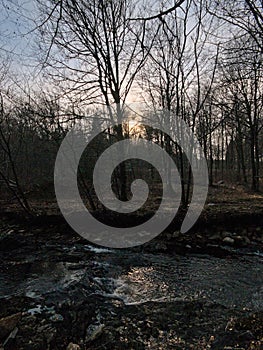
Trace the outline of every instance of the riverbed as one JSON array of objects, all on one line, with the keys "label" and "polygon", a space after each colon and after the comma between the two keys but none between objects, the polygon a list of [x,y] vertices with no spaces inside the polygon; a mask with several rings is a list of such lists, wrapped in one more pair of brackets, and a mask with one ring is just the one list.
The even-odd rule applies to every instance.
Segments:
[{"label": "riverbed", "polygon": [[[191,252],[180,254],[171,251],[165,252],[130,249],[109,249],[95,246],[71,233],[65,233],[54,226],[49,231],[39,228],[28,229],[17,224],[6,227],[0,243],[1,254],[0,277],[0,318],[4,319],[13,315],[18,315],[16,324],[1,337],[5,349],[71,349],[120,349],[261,349],[263,297],[263,254],[256,246],[251,249],[217,247],[225,252],[224,258],[209,253],[209,249],[201,254]],[[15,335],[9,337],[15,328]]]}]

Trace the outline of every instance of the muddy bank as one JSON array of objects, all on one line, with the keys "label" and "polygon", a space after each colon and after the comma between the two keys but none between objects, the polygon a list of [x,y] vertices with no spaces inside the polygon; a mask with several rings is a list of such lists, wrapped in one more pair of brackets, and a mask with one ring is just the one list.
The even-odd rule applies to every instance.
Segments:
[{"label": "muddy bank", "polygon": [[[202,236],[204,241],[218,241],[227,237],[239,236],[249,238],[242,243],[242,239],[237,239],[234,245],[244,246],[249,244],[249,240],[253,241],[259,244],[263,241],[263,207],[259,206],[255,208],[248,207],[243,210],[228,210],[228,206],[222,206],[219,204],[214,204],[211,206],[207,206],[194,226],[190,231],[183,235],[180,234],[180,228],[185,216],[186,211],[181,210],[176,216],[172,223],[166,228],[164,233],[158,236],[156,240],[166,241],[174,238],[176,242],[183,240],[188,241],[195,240],[201,245],[200,236]],[[48,215],[40,214],[33,216],[28,216],[23,213],[12,210],[0,210],[0,218],[3,222],[7,221],[10,224],[18,224],[29,230],[33,227],[41,229],[56,229],[67,233],[74,234],[74,233],[61,214],[52,214]],[[138,215],[136,214],[118,214],[114,215],[110,212],[93,212],[94,217],[100,221],[113,227],[128,227],[138,225],[150,219],[154,214],[154,212],[149,212]]]},{"label": "muddy bank", "polygon": [[[255,251],[263,249],[263,212],[260,210],[253,212],[235,212],[226,215],[225,211],[214,211],[208,215],[206,210],[192,229],[185,234],[181,234],[179,229],[185,213],[180,212],[173,223],[161,234],[153,240],[141,246],[135,247],[133,251],[150,252],[160,252],[181,254],[194,253],[207,254],[221,257],[225,257],[231,255],[231,249],[234,248],[251,249]],[[85,242],[86,241],[77,235],[66,222],[62,215],[38,215],[33,217],[29,217],[13,211],[1,211],[0,216],[3,227],[8,226],[11,230],[4,230],[1,235],[0,250],[8,250],[14,246],[22,244],[24,237],[23,232],[34,236],[33,241],[42,235],[48,237],[59,234],[63,235],[63,239],[69,237]],[[130,226],[144,222],[150,218],[153,214],[140,215],[139,218],[135,215],[126,215],[126,219],[125,223],[122,215],[113,216],[110,214],[104,216],[103,212],[95,213],[95,217],[102,221],[106,217],[105,222],[113,226],[120,227]],[[21,233],[20,237],[12,234],[12,226],[17,227],[15,226],[19,225]],[[8,235],[5,234],[9,231]]]}]

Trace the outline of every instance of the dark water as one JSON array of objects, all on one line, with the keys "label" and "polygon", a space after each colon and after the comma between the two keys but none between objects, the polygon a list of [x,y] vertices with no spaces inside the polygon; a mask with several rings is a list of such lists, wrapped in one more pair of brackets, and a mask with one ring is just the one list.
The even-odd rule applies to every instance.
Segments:
[{"label": "dark water", "polygon": [[221,304],[227,307],[242,309],[247,308],[255,311],[263,308],[263,258],[261,254],[240,254],[228,259],[221,259],[207,255],[193,256],[183,256],[159,254],[137,253],[126,251],[103,249],[80,244],[70,247],[59,246],[49,247],[41,253],[33,255],[28,254],[26,258],[17,260],[15,256],[3,266],[0,276],[0,298],[15,295],[24,295],[37,299],[45,299],[59,302],[67,297],[71,291],[81,290],[86,297],[94,295],[103,295],[109,298],[119,298],[127,304],[138,304],[150,301],[205,300]]}]

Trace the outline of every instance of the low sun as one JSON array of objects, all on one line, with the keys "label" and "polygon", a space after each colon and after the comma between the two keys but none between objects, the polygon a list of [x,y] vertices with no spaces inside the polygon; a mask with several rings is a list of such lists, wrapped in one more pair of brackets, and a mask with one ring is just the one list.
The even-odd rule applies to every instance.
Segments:
[{"label": "low sun", "polygon": [[128,128],[130,133],[140,133],[142,130],[142,124],[138,121],[134,119],[132,119],[128,121]]}]

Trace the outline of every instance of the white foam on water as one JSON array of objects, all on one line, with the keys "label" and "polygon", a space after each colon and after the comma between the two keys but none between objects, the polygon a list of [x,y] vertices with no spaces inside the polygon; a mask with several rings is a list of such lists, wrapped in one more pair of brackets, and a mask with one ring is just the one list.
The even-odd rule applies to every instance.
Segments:
[{"label": "white foam on water", "polygon": [[73,283],[78,283],[82,279],[85,274],[86,270],[84,269],[77,270],[77,269],[75,270],[67,270],[66,274],[63,280],[62,281],[64,287],[66,287],[72,284]]},{"label": "white foam on water", "polygon": [[41,297],[41,295],[36,293],[36,292],[28,290],[28,292],[27,290],[25,294],[27,298],[28,297],[33,299]]},{"label": "white foam on water", "polygon": [[113,253],[114,251],[112,249],[104,248],[95,247],[90,245],[85,245],[84,247],[85,249],[95,253]]},{"label": "white foam on water", "polygon": [[[141,298],[138,294],[138,290],[134,284],[127,283],[124,279],[119,278],[117,279],[109,278],[110,282],[114,285],[114,289],[112,293],[103,293],[103,296],[111,298],[116,298],[123,301],[125,305],[140,305],[149,302],[160,302],[158,303],[173,301],[184,301],[188,298],[182,297],[167,295],[163,297],[155,298],[151,298],[143,297],[141,294]],[[96,278],[96,280],[102,282],[103,278]]]},{"label": "white foam on water", "polygon": [[54,314],[55,313],[54,306],[49,307],[40,305],[40,304],[36,305],[35,307],[28,310],[27,311],[28,313],[32,315],[39,314],[43,313],[43,312],[51,314]]}]

